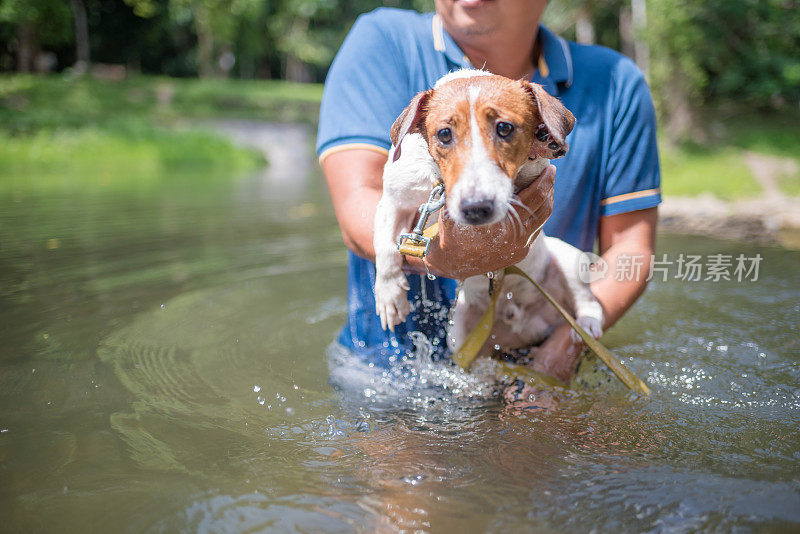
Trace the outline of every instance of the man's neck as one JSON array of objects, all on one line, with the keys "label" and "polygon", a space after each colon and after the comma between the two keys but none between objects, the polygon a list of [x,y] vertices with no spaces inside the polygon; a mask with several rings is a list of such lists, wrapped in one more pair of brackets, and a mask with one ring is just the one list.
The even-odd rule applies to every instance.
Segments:
[{"label": "man's neck", "polygon": [[533,29],[519,35],[495,35],[484,37],[463,36],[459,37],[451,35],[475,68],[483,68],[493,73],[515,79],[525,78],[530,79],[537,65],[538,57],[536,43],[538,31],[538,26],[534,24]]}]

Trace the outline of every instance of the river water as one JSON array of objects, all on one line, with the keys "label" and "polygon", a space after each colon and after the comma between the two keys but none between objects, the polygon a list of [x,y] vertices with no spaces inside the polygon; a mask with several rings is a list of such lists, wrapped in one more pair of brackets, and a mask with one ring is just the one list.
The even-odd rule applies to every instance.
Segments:
[{"label": "river water", "polygon": [[657,251],[675,262],[681,255],[761,257],[757,280],[681,280],[673,264],[666,282],[657,277],[636,307],[603,339],[654,391],[649,399],[631,397],[601,369],[591,375],[594,384],[562,398],[557,410],[531,410],[508,406],[486,394],[486,386],[445,366],[421,360],[390,376],[359,366],[329,346],[345,316],[345,255],[324,185],[309,146],[293,143],[297,163],[245,176],[172,175],[137,185],[36,188],[19,180],[0,188],[0,506],[4,531],[216,532],[429,530],[434,531],[663,531],[798,530],[800,522],[800,252],[699,238],[661,236]]}]

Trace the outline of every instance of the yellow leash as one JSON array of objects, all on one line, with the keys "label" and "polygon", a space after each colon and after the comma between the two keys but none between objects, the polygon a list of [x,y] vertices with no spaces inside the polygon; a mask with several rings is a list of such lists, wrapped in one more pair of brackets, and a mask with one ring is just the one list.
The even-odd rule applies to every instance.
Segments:
[{"label": "yellow leash", "polygon": [[646,384],[631,371],[609,350],[605,346],[584,330],[566,310],[539,284],[516,266],[510,266],[505,269],[505,274],[515,274],[523,277],[536,287],[557,310],[577,333],[584,342],[614,373],[628,388],[648,396],[650,391]]},{"label": "yellow leash", "polygon": [[[650,395],[650,389],[610,351],[601,343],[584,330],[566,310],[539,284],[516,266],[510,266],[503,270],[501,274],[490,281],[490,303],[476,325],[460,348],[452,355],[452,359],[465,371],[469,368],[488,339],[494,324],[496,303],[501,291],[505,276],[511,274],[523,277],[536,287],[564,318],[577,333],[591,351],[597,355],[628,388],[644,395]],[[552,377],[535,371],[526,366],[500,361],[498,373],[522,378],[534,386],[555,387],[564,387],[563,383]],[[421,243],[401,238],[398,248],[401,254],[424,258],[428,243],[438,235],[438,224],[434,224],[423,232],[427,242]]]}]

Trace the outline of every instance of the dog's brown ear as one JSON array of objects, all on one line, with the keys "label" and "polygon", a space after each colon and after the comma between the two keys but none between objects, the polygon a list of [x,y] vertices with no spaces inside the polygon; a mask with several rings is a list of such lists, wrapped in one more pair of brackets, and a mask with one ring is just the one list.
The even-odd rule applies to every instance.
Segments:
[{"label": "dog's brown ear", "polygon": [[572,131],[575,123],[575,116],[556,98],[547,93],[541,85],[522,81],[523,87],[529,94],[535,103],[538,112],[540,123],[536,125],[535,138],[530,154],[553,159],[563,156],[569,148],[565,140],[566,136]]},{"label": "dog's brown ear", "polygon": [[433,90],[428,90],[419,93],[414,97],[410,103],[400,114],[393,124],[390,130],[390,137],[392,144],[396,147],[393,160],[394,162],[400,157],[401,151],[401,144],[404,137],[409,131],[415,131],[421,129],[426,111],[426,104]]}]

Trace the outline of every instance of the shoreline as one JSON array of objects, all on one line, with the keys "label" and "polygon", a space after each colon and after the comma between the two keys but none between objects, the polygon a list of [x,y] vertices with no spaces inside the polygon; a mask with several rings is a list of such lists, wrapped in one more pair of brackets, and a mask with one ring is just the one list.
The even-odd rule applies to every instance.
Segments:
[{"label": "shoreline", "polygon": [[748,242],[754,244],[783,247],[789,249],[800,250],[800,199],[783,196],[773,195],[746,200],[724,201],[709,193],[694,197],[665,197],[659,208],[659,232],[675,234],[701,236],[729,240]]}]

